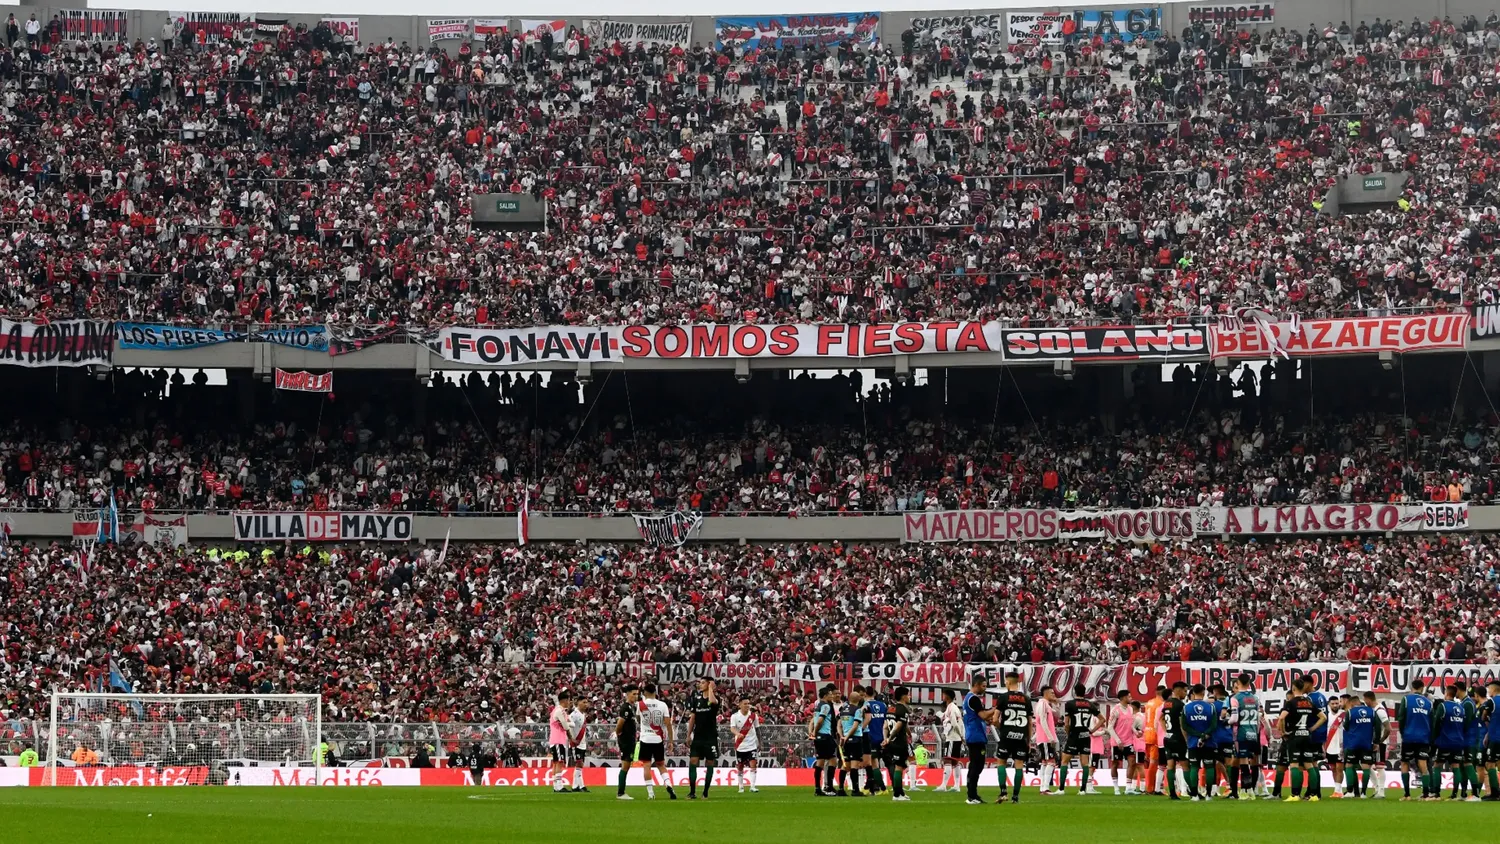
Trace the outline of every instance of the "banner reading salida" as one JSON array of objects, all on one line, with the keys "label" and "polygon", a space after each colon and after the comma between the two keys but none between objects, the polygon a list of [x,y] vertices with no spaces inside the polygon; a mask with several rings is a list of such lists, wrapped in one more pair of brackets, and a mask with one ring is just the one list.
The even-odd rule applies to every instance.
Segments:
[{"label": "banner reading salida", "polygon": [[875,357],[904,354],[960,353],[965,354],[994,354],[1002,348],[1000,323],[955,321],[882,324],[759,325],[751,324],[696,324],[681,326],[559,326],[518,329],[445,328],[438,332],[434,350],[446,360],[478,367],[523,365],[543,361],[578,361],[605,362],[632,359],[688,359],[701,360],[755,358]]}]

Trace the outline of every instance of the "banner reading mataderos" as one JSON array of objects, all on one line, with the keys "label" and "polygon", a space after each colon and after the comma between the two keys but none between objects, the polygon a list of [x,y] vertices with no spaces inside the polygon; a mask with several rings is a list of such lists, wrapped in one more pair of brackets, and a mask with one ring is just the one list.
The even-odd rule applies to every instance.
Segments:
[{"label": "banner reading mataderos", "polygon": [[1463,350],[1469,339],[1469,314],[1462,312],[1417,315],[1269,322],[1246,321],[1232,329],[1218,323],[1210,327],[1210,353],[1212,357],[1265,358],[1280,355],[1293,357],[1388,352],[1398,353],[1443,349]]},{"label": "banner reading mataderos", "polygon": [[1049,45],[1061,44],[1063,37],[1063,24],[1069,15],[1059,12],[1007,12],[1006,18],[1007,41],[1012,44],[1028,44],[1037,43]]},{"label": "banner reading mataderos", "polygon": [[618,42],[628,47],[638,43],[648,46],[689,46],[692,34],[692,21],[671,21],[655,23],[641,23],[604,19],[583,19],[583,30],[597,48]]},{"label": "banner reading mataderos", "polygon": [[880,12],[852,12],[842,14],[786,15],[755,17],[720,17],[715,21],[716,49],[722,49],[726,46],[742,45],[748,50],[768,48],[803,47],[848,43],[873,44],[877,38],[880,19]]},{"label": "banner reading mataderos", "polygon": [[257,512],[233,514],[235,540],[240,541],[397,541],[404,542],[413,539],[412,515],[408,514],[369,512]]},{"label": "banner reading mataderos", "polygon": [[1155,40],[1163,36],[1162,26],[1163,16],[1161,7],[1118,9],[1113,8],[1082,10],[1072,12],[1076,35],[1084,38],[1101,37],[1106,43],[1116,38],[1127,43],[1138,39]]},{"label": "banner reading mataderos", "polygon": [[1000,13],[954,16],[916,17],[912,19],[911,27],[920,36],[924,35],[936,42],[946,41],[952,43],[956,43],[962,40],[966,27],[977,41],[988,39],[1004,31],[1005,25],[1005,15]]},{"label": "banner reading mataderos", "polygon": [[1111,539],[1129,541],[1154,541],[1192,538],[1195,534],[1194,510],[1187,508],[1155,508],[1149,509],[1077,510],[1026,509],[1016,510],[968,510],[907,512],[902,514],[903,542],[981,542],[1042,541],[1058,539]]},{"label": "banner reading mataderos", "polygon": [[1077,361],[1122,360],[1203,356],[1208,352],[1207,336],[1203,327],[1185,326],[1092,326],[1072,328],[1003,329],[1002,338],[1005,358],[1012,361],[1041,360],[1072,360]]},{"label": "banner reading mataderos", "polygon": [[1267,534],[1286,535],[1314,534],[1408,532],[1464,530],[1468,527],[1468,510],[1465,504],[1375,504],[1330,504],[1234,507],[1206,507],[1197,509],[1193,515],[1196,533],[1208,535],[1222,534],[1235,535]]},{"label": "banner reading mataderos", "polygon": [[170,351],[200,348],[225,343],[243,341],[247,335],[243,332],[188,326],[127,322],[117,322],[115,326],[115,336],[118,348]]},{"label": "banner reading mataderos", "polygon": [[694,359],[875,357],[899,354],[959,353],[992,354],[1000,350],[1001,330],[997,322],[952,322],[881,324],[761,325],[696,324],[683,326],[556,326],[521,329],[443,328],[432,348],[446,360],[478,367],[524,365],[539,361],[604,362],[634,359]]},{"label": "banner reading mataderos", "polygon": [[28,367],[75,367],[110,364],[115,343],[113,323],[89,320],[56,320],[45,323],[18,322],[0,318],[0,364]]},{"label": "banner reading mataderos", "polygon": [[1276,11],[1275,2],[1269,0],[1259,3],[1202,5],[1188,7],[1188,20],[1190,24],[1208,26],[1249,26],[1274,24],[1276,20]]}]

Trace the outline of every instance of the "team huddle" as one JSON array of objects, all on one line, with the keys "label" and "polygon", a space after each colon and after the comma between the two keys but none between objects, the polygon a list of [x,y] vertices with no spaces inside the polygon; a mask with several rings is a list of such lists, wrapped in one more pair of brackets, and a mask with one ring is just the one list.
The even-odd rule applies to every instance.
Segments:
[{"label": "team huddle", "polygon": [[[1326,696],[1309,677],[1296,679],[1275,717],[1264,709],[1249,672],[1236,677],[1231,688],[1177,683],[1142,702],[1122,690],[1111,703],[1095,703],[1081,685],[1065,702],[1049,687],[1035,700],[1020,687],[1020,674],[1007,673],[1003,690],[989,696],[985,678],[976,677],[961,702],[953,690],[942,691],[940,737],[943,777],[935,792],[958,792],[960,771],[966,762],[967,803],[983,804],[978,788],[989,759],[996,759],[1001,802],[1019,803],[1027,767],[1038,769],[1040,795],[1061,795],[1073,781],[1079,794],[1096,794],[1096,772],[1103,772],[1117,794],[1165,795],[1173,800],[1250,799],[1321,800],[1325,765],[1333,778],[1332,797],[1385,798],[1388,765],[1399,763],[1404,799],[1441,800],[1445,774],[1450,779],[1450,799],[1500,801],[1500,719],[1494,716],[1500,680],[1470,689],[1462,681],[1446,686],[1441,699],[1428,698],[1419,680],[1391,711],[1372,692]],[[857,684],[846,697],[832,684],[822,687],[806,728],[813,748],[814,792],[819,796],[866,796],[891,791],[893,801],[908,801],[907,791],[920,788],[915,770],[926,767],[929,751],[913,732],[910,689],[898,686],[887,696]],[[670,800],[678,799],[665,761],[676,737],[672,714],[655,683],[626,686],[613,730],[621,760],[616,798],[626,800],[627,773],[637,761],[646,769],[648,799],[663,785]],[[561,693],[550,717],[549,738],[554,792],[584,791],[582,768],[590,702]],[[699,766],[703,766],[702,798],[707,799],[720,752],[718,695],[713,680],[701,680],[688,699],[689,799],[699,799]],[[759,718],[743,700],[729,719],[738,791],[756,792]],[[1415,776],[1420,795],[1411,795]]]}]

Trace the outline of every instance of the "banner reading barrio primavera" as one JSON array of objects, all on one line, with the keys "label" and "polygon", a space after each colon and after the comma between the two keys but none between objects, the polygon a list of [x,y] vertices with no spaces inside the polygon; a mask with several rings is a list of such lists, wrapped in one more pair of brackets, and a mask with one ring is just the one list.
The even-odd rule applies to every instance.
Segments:
[{"label": "banner reading barrio primavera", "polygon": [[1212,357],[1264,358],[1280,355],[1295,357],[1387,352],[1400,353],[1429,350],[1466,348],[1469,337],[1469,314],[1461,312],[1414,315],[1310,320],[1259,323],[1249,320],[1233,330],[1217,325],[1210,326],[1210,351]]},{"label": "banner reading barrio primavera", "polygon": [[647,23],[602,19],[587,19],[583,20],[584,32],[596,45],[602,47],[618,42],[628,47],[637,44],[649,46],[676,46],[687,47],[691,41],[692,25],[691,20]]},{"label": "banner reading barrio primavera", "polygon": [[0,364],[28,367],[77,367],[111,363],[114,346],[114,330],[111,322],[87,320],[56,320],[44,323],[20,322],[0,318]]},{"label": "banner reading barrio primavera", "polygon": [[438,333],[434,350],[448,361],[480,367],[502,367],[546,361],[580,361],[603,362],[636,359],[693,359],[877,357],[904,354],[960,353],[996,353],[1000,350],[1001,330],[997,322],[952,322],[879,324],[821,324],[817,325],[697,324],[678,326],[560,326],[519,329],[445,328]]},{"label": "banner reading barrio primavera", "polygon": [[233,514],[235,540],[240,541],[302,541],[311,542],[334,541],[380,541],[405,542],[413,539],[413,522],[411,514],[372,512],[295,512],[254,512]]}]

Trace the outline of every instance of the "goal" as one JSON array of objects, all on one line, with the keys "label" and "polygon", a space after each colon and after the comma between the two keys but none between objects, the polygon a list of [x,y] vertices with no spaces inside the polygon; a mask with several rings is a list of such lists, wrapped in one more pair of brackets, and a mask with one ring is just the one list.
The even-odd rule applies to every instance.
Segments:
[{"label": "goal", "polygon": [[318,783],[324,759],[320,695],[175,695],[54,692],[51,698],[46,783],[50,785],[118,781],[153,785],[169,778],[173,784],[217,784],[241,781],[241,772],[257,768],[306,768],[296,780],[308,775]]}]

